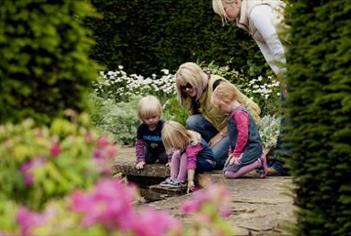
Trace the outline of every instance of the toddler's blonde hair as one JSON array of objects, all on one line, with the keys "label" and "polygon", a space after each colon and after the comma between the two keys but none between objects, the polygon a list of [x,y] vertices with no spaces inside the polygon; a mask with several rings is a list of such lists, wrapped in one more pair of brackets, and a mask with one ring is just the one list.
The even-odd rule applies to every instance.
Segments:
[{"label": "toddler's blonde hair", "polygon": [[211,103],[212,103],[214,107],[219,108],[219,104],[229,104],[235,100],[238,100],[239,95],[233,86],[229,86],[224,84],[225,83],[220,83],[213,92],[211,99]]},{"label": "toddler's blonde hair", "polygon": [[162,136],[162,140],[166,150],[170,150],[175,149],[180,150],[184,150],[189,143],[191,142],[194,144],[200,143],[201,139],[201,135],[198,133],[194,131],[188,130],[181,124],[175,121],[168,121],[164,123],[161,135]]},{"label": "toddler's blonde hair", "polygon": [[157,116],[161,116],[162,112],[162,107],[160,102],[158,98],[154,96],[150,95],[149,95],[140,99],[140,100],[137,107],[137,112],[138,118],[142,121],[150,117]]}]

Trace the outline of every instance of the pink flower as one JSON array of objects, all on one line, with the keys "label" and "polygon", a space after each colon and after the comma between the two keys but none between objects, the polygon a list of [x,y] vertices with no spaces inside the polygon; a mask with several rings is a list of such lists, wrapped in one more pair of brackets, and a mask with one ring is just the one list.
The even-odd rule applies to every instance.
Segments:
[{"label": "pink flower", "polygon": [[28,208],[21,207],[17,212],[17,222],[19,225],[21,229],[21,236],[32,236],[31,231],[43,221],[43,216],[39,215],[41,214],[34,213],[27,209]]},{"label": "pink flower", "polygon": [[94,163],[97,168],[98,172],[102,174],[111,174],[112,170],[112,163],[113,159],[117,154],[117,146],[115,145],[106,144],[103,148],[96,147],[93,151],[93,159]]},{"label": "pink flower", "polygon": [[114,158],[117,154],[117,146],[115,145],[109,145],[105,148],[104,152],[105,150],[105,154],[107,158]]},{"label": "pink flower", "polygon": [[165,212],[161,211],[157,211],[153,209],[146,209],[140,213],[137,219],[134,223],[133,231],[135,235],[142,236],[161,236],[166,235],[170,230],[177,231],[181,232],[181,226],[180,222]]},{"label": "pink flower", "polygon": [[57,157],[61,152],[61,148],[58,142],[54,142],[56,143],[53,143],[50,149],[50,155],[54,157]]},{"label": "pink flower", "polygon": [[124,230],[129,230],[131,227],[131,223],[135,220],[136,213],[133,207],[133,202],[136,191],[134,187],[128,186],[119,180],[103,180],[98,182],[95,188],[91,192],[87,193],[76,192],[71,195],[71,207],[73,211],[83,214],[82,224],[86,226],[98,223],[103,225],[109,230],[117,229]]},{"label": "pink flower", "polygon": [[191,199],[184,202],[181,207],[182,212],[186,214],[201,213],[203,208],[206,204],[210,204],[216,208],[219,213],[222,217],[226,217],[230,215],[230,210],[228,206],[230,201],[230,196],[227,191],[223,185],[211,185],[206,188],[194,193],[194,197]]},{"label": "pink flower", "polygon": [[31,186],[33,183],[33,171],[37,168],[43,165],[45,162],[42,158],[38,157],[38,158],[33,159],[23,164],[22,165],[20,168],[21,171],[23,176],[25,185],[27,186]]},{"label": "pink flower", "polygon": [[100,148],[104,148],[107,144],[108,146],[108,138],[105,136],[100,136],[97,141],[97,146]]},{"label": "pink flower", "polygon": [[84,138],[86,143],[92,143],[93,139],[92,133],[88,131],[89,132],[85,133]]}]

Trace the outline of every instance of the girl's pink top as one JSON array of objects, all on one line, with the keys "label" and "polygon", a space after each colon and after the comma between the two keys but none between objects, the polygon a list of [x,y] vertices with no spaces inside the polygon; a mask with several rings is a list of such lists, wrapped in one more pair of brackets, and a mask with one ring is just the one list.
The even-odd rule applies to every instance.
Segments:
[{"label": "girl's pink top", "polygon": [[235,156],[235,157],[239,157],[243,152],[245,147],[248,140],[249,130],[249,117],[247,113],[243,111],[239,110],[237,111],[232,112],[230,118],[234,120],[235,122],[238,133],[237,135],[237,139],[234,150],[231,150],[231,154]]},{"label": "girl's pink top", "polygon": [[187,156],[187,169],[196,169],[196,162],[198,154],[203,148],[203,147],[200,143],[196,144],[193,144],[191,143],[186,147],[185,152]]}]

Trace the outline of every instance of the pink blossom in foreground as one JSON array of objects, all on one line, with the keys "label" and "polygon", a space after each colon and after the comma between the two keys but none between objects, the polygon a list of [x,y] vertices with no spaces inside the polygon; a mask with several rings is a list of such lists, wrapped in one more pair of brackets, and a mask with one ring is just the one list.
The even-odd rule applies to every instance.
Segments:
[{"label": "pink blossom in foreground", "polygon": [[45,161],[41,158],[40,157],[33,159],[23,164],[22,165],[20,168],[21,171],[23,176],[25,185],[27,186],[31,186],[33,183],[33,173],[34,169],[43,165]]},{"label": "pink blossom in foreground", "polygon": [[93,141],[93,137],[92,133],[88,131],[89,132],[85,133],[84,138],[85,142],[88,143],[92,143]]},{"label": "pink blossom in foreground", "polygon": [[106,136],[100,136],[97,141],[97,144],[98,148],[103,148],[109,144],[108,139]]},{"label": "pink blossom in foreground", "polygon": [[181,226],[180,222],[165,212],[152,209],[146,209],[138,215],[138,219],[134,223],[133,231],[135,235],[142,236],[163,236],[167,234],[170,230],[180,232],[181,230]]},{"label": "pink blossom in foreground", "polygon": [[133,220],[135,219],[136,213],[133,207],[133,203],[136,192],[135,188],[127,185],[118,180],[101,180],[91,192],[86,193],[76,192],[71,195],[71,207],[73,211],[83,214],[82,225],[89,226],[96,223],[104,225],[109,230],[119,229],[127,231],[131,229]]},{"label": "pink blossom in foreground", "polygon": [[111,174],[112,170],[112,167],[111,169],[113,159],[117,154],[117,146],[115,145],[108,144],[103,147],[98,147],[93,150],[93,160],[96,167],[99,173],[106,174]]},{"label": "pink blossom in foreground", "polygon": [[20,235],[23,236],[32,236],[31,230],[35,228],[37,226],[44,220],[42,215],[35,213],[32,212],[26,208],[22,207],[18,210],[17,215],[17,222],[19,225],[21,229]]},{"label": "pink blossom in foreground", "polygon": [[58,142],[54,142],[51,147],[50,150],[50,155],[54,157],[58,157],[56,156],[60,155],[61,151],[61,148]]},{"label": "pink blossom in foreground", "polygon": [[189,214],[201,212],[203,206],[207,204],[211,204],[215,206],[219,212],[222,217],[230,216],[230,210],[228,207],[230,201],[230,197],[227,191],[223,185],[211,185],[206,188],[198,191],[194,193],[194,197],[191,199],[184,202],[181,207],[182,213]]}]

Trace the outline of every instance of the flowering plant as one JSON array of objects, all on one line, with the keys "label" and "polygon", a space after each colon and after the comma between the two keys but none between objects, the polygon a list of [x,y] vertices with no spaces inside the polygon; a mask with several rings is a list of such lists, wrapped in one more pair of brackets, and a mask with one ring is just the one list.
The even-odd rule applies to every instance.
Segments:
[{"label": "flowering plant", "polygon": [[111,173],[110,163],[117,154],[117,150],[116,146],[112,144],[106,136],[102,136],[89,127],[89,117],[84,113],[72,117],[73,121],[62,119],[57,119],[52,122],[51,127],[36,127],[32,120],[26,120],[17,125],[11,124],[0,125],[0,161],[1,165],[0,186],[0,194],[6,197],[30,206],[35,209],[39,209],[48,201],[53,198],[61,197],[72,191],[76,188],[87,188],[93,185],[99,176]]},{"label": "flowering plant", "polygon": [[175,85],[174,87],[175,80],[174,75],[170,74],[169,70],[165,69],[161,70],[162,74],[158,79],[156,74],[154,74],[150,77],[145,77],[141,75],[133,74],[129,75],[123,70],[123,66],[119,65],[119,70],[114,71],[100,72],[100,76],[99,81],[94,83],[93,85],[95,93],[100,97],[113,99],[117,102],[124,101],[128,101],[130,97],[135,95],[139,95],[143,96],[148,94],[152,94],[161,98],[167,98],[175,94]]},{"label": "flowering plant", "polygon": [[187,230],[187,235],[233,235],[232,226],[226,222],[224,218],[228,217],[231,214],[229,206],[230,202],[230,196],[224,185],[216,184],[212,184],[207,187],[194,193],[193,198],[184,202],[181,207],[182,213],[190,215],[193,217],[193,224]]},{"label": "flowering plant", "polygon": [[165,212],[156,210],[149,208],[137,209],[134,205],[137,196],[137,192],[135,187],[125,184],[121,179],[102,179],[97,183],[95,187],[87,191],[76,191],[70,194],[65,200],[50,202],[41,213],[32,211],[25,207],[18,207],[16,220],[19,227],[20,234],[24,236],[67,235],[127,235],[150,236],[179,235],[182,230],[180,222]]}]

